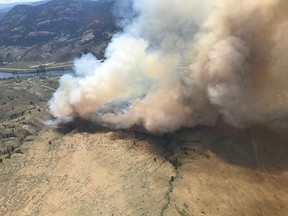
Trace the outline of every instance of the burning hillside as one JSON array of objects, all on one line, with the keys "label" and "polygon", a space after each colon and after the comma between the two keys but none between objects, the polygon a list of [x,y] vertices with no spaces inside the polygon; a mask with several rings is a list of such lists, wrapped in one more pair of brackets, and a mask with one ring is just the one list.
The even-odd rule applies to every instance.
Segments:
[{"label": "burning hillside", "polygon": [[[212,125],[221,117],[225,122],[237,127],[242,127],[251,123],[264,123],[287,110],[287,98],[282,95],[287,89],[287,48],[288,20],[287,13],[288,5],[285,0],[257,0],[253,1],[221,0],[214,1],[206,0],[181,1],[171,0],[162,0],[156,2],[152,0],[133,0],[133,8],[138,16],[127,26],[123,32],[116,35],[106,50],[106,61],[100,64],[96,58],[89,54],[76,61],[75,67],[76,75],[64,75],[60,81],[60,86],[50,101],[50,112],[60,121],[68,121],[77,116],[96,119],[97,122],[117,128],[128,128],[134,125],[143,125],[145,129],[153,133],[159,133],[170,132],[182,127],[188,127],[200,124]],[[189,70],[175,70],[183,66],[187,66]],[[279,97],[282,102],[279,108]]]}]

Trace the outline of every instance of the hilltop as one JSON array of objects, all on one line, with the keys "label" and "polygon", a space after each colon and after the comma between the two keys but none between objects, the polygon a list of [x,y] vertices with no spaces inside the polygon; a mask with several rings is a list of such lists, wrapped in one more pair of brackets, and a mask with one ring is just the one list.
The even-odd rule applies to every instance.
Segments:
[{"label": "hilltop", "polygon": [[33,215],[37,216],[62,215],[111,215],[183,216],[264,215],[286,215],[288,208],[288,172],[287,125],[266,127],[257,125],[241,130],[220,124],[210,127],[198,127],[182,130],[161,136],[155,136],[132,130],[113,130],[101,127],[94,122],[78,119],[68,125],[50,126],[42,124],[43,120],[51,119],[47,109],[47,101],[58,86],[57,78],[49,77],[11,80],[0,80],[0,107],[2,111],[0,118],[0,189],[1,193],[0,206],[1,215]]}]

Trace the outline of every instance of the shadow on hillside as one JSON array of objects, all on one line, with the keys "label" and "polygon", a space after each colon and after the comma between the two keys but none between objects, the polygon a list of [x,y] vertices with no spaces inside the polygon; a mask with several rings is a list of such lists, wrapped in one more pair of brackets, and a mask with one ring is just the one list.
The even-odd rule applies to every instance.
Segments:
[{"label": "shadow on hillside", "polygon": [[226,125],[218,125],[211,128],[205,127],[197,129],[189,129],[178,131],[170,135],[169,136],[171,143],[169,147],[181,157],[184,154],[189,154],[189,150],[196,151],[203,156],[206,156],[209,160],[209,154],[214,154],[222,160],[235,165],[260,171],[279,172],[288,170],[288,143],[287,128],[275,128],[256,125],[243,129],[238,129],[230,127]]},{"label": "shadow on hillside", "polygon": [[287,128],[283,128],[277,127],[275,128],[258,125],[253,125],[255,126],[241,130],[233,128],[225,127],[217,129],[214,134],[215,139],[212,139],[208,146],[211,151],[225,159],[227,161],[231,163],[256,169],[263,171],[282,171],[288,169],[288,145]]},{"label": "shadow on hillside", "polygon": [[108,131],[110,130],[101,126],[95,122],[88,120],[80,118],[76,118],[73,122],[65,123],[67,124],[62,124],[57,127],[57,131],[60,133],[65,134],[67,134],[73,131],[79,132],[80,133],[84,132],[93,134],[94,133]]},{"label": "shadow on hillside", "polygon": [[[288,169],[288,143],[287,128],[275,128],[255,125],[245,129],[236,129],[223,124],[212,127],[199,126],[194,128],[180,130],[170,134],[165,134],[161,136],[156,136],[148,134],[138,130],[116,130],[113,139],[126,139],[135,140],[136,146],[138,141],[144,140],[149,142],[154,153],[165,159],[170,161],[175,159],[179,160],[179,167],[181,162],[181,158],[205,158],[209,160],[211,153],[228,163],[243,167],[261,171],[280,172]],[[108,132],[112,129],[105,128],[92,121],[77,118],[74,122],[64,125],[58,127],[58,132],[65,134],[72,131],[89,133],[93,134],[103,132]]]}]

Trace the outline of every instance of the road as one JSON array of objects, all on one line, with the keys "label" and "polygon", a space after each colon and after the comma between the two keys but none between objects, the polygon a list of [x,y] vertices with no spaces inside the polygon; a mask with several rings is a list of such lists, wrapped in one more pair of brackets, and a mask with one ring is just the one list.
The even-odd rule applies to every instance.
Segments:
[{"label": "road", "polygon": [[[37,72],[36,70],[38,69],[34,68],[24,69],[14,68],[10,68],[0,67],[0,72],[3,73],[30,73]],[[71,62],[67,63],[59,63],[47,66],[46,68],[45,66],[46,71],[57,70],[63,70],[70,69],[72,68],[74,64]]]}]

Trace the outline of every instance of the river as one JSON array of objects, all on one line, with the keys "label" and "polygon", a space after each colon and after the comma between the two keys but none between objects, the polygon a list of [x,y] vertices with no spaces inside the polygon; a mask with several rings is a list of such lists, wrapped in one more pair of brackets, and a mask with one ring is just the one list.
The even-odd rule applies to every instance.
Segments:
[{"label": "river", "polygon": [[[10,73],[1,73],[0,71],[0,79],[4,79],[19,78],[25,78],[34,77],[38,75],[40,74],[34,72],[35,73],[14,73],[16,72]],[[54,71],[50,71],[43,73],[41,73],[40,76],[61,76],[65,74],[72,74],[73,72],[73,70],[58,70]]]}]

